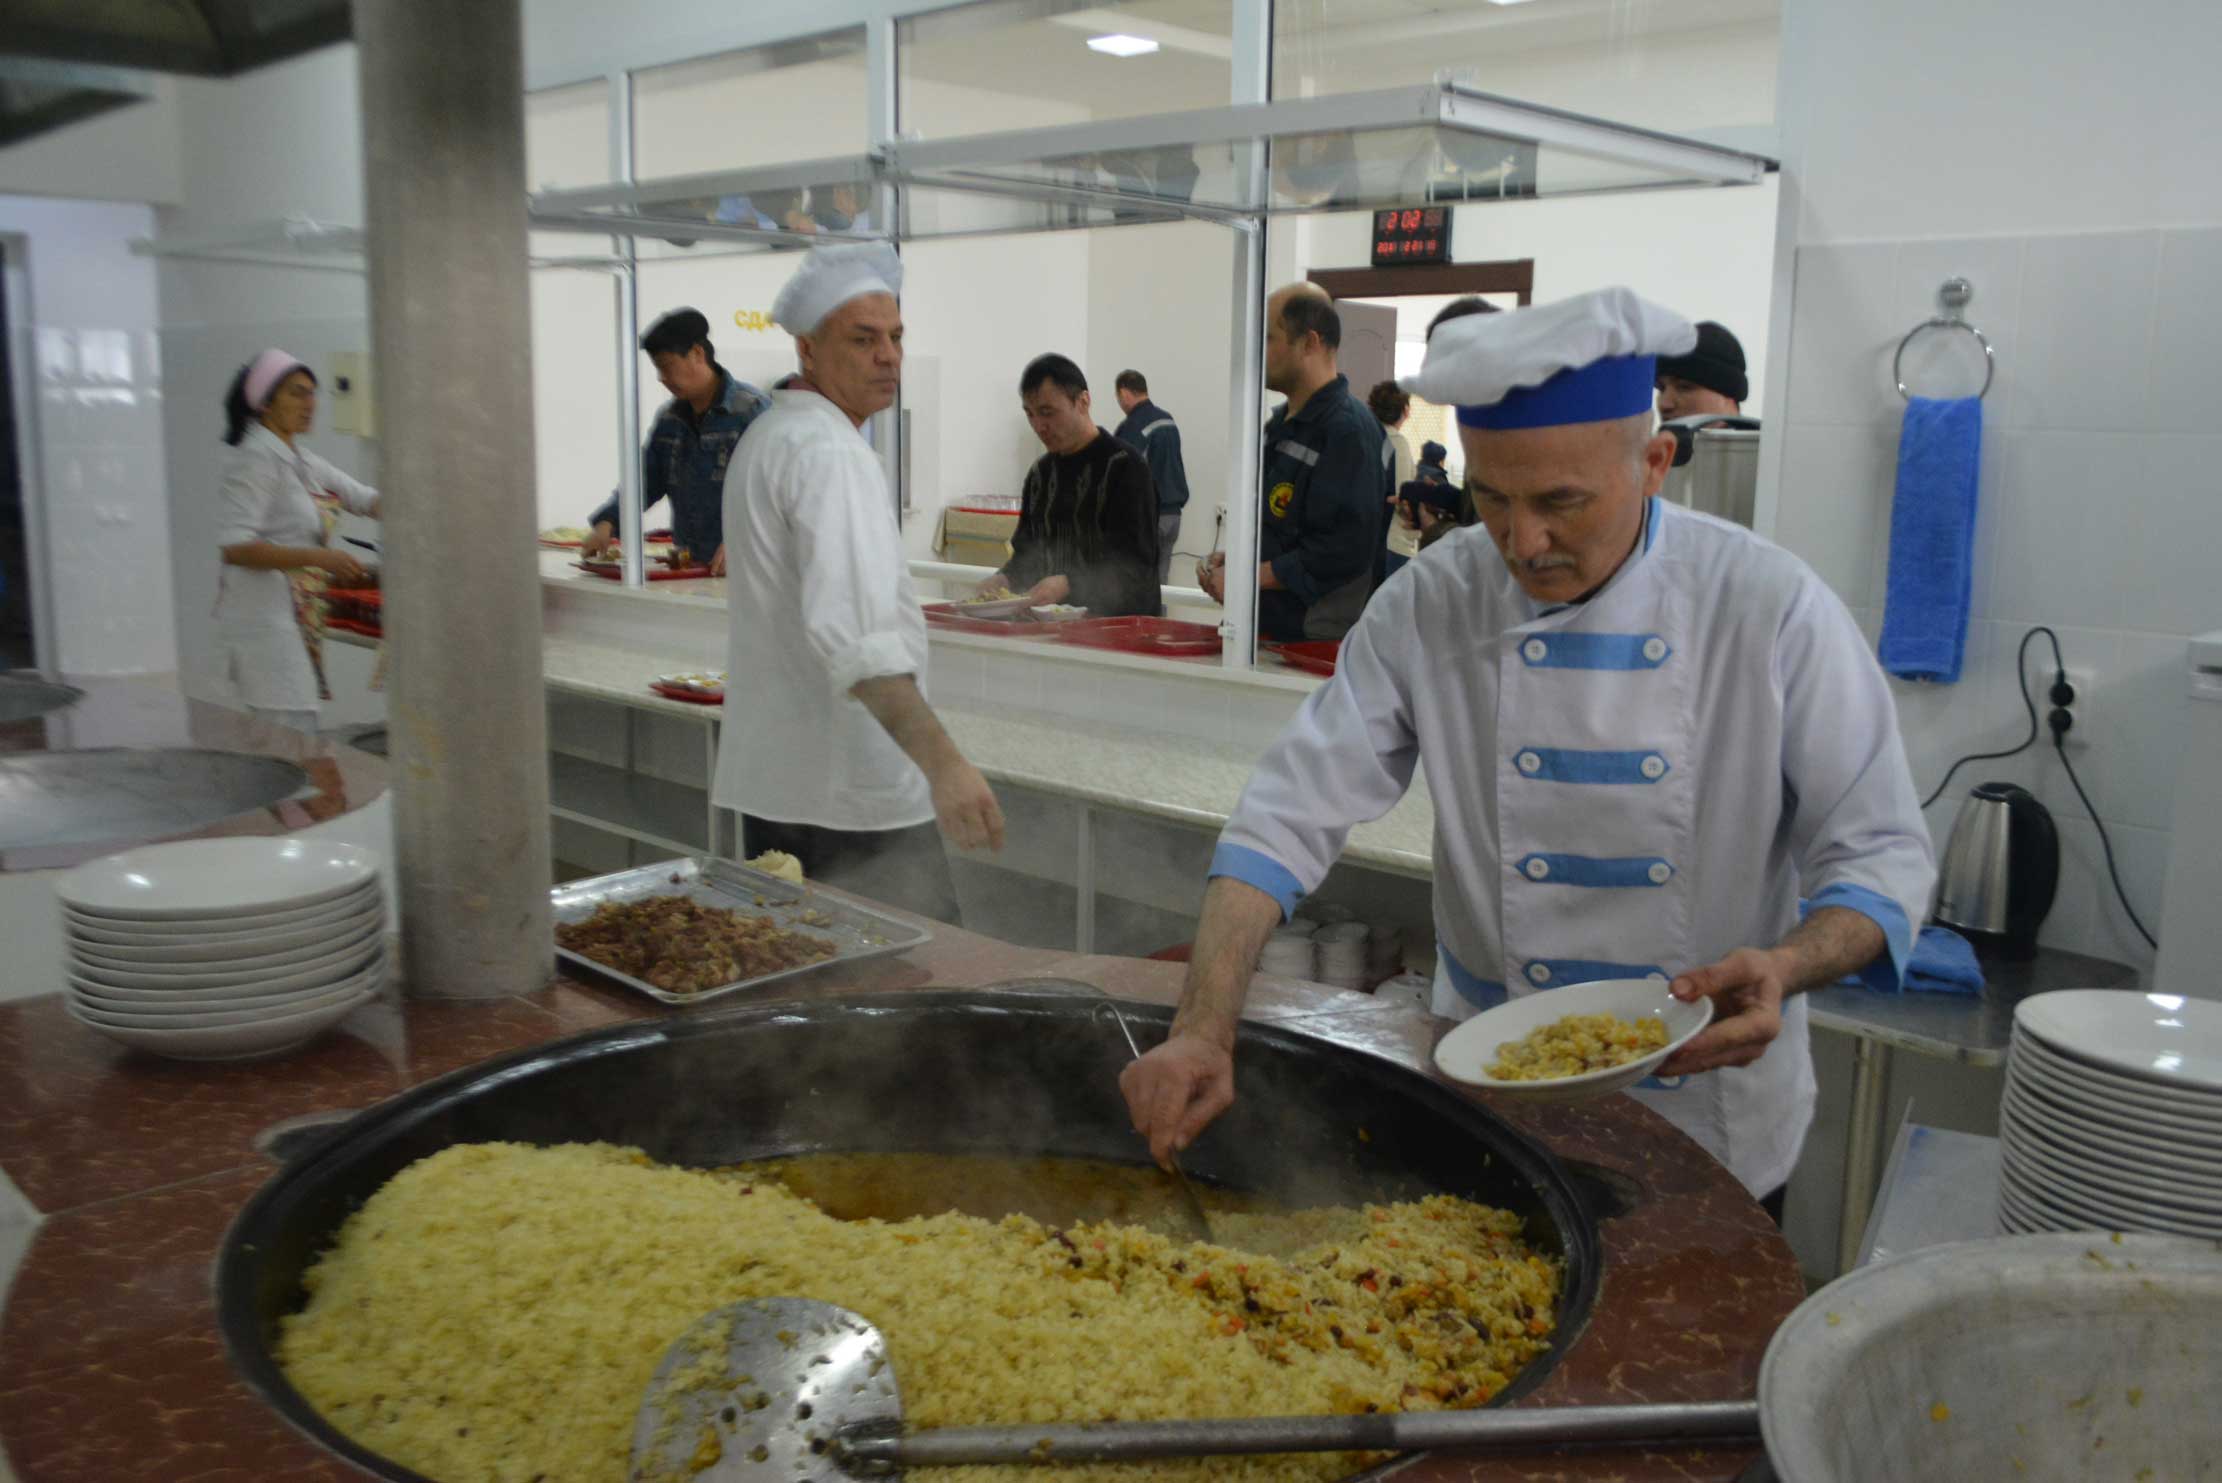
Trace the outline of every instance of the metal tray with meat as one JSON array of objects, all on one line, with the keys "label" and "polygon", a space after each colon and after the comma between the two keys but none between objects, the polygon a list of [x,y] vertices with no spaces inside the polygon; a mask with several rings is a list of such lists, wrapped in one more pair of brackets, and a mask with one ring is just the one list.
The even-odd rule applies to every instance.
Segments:
[{"label": "metal tray with meat", "polygon": [[931,933],[917,925],[729,861],[690,857],[564,884],[550,891],[559,957],[667,1004],[692,1004],[786,979],[827,965],[899,953],[930,940]]}]

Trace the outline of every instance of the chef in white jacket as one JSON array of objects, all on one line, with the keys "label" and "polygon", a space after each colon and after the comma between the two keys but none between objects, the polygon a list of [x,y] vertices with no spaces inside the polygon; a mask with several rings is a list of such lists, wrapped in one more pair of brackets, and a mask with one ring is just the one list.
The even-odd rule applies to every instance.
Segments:
[{"label": "chef in white jacket", "polygon": [[1690,350],[1695,332],[1681,317],[1617,288],[1545,306],[1442,323],[1409,391],[1457,407],[1479,525],[1437,543],[1383,586],[1342,646],[1338,667],[1259,763],[1217,850],[1183,1001],[1168,1039],[1121,1077],[1133,1118],[1161,1160],[1186,1145],[1234,1099],[1232,1045],[1247,981],[1266,937],[1325,876],[1352,825],[1385,814],[1424,768],[1435,810],[1436,1012],[1462,1019],[1505,999],[1599,978],[1660,977],[1682,998],[1712,997],[1716,1020],[1635,1093],[1718,1157],[1758,1197],[1778,1197],[1798,1157],[1815,1097],[1802,992],[1853,974],[1895,989],[1933,886],[1933,862],[1884,678],[1848,611],[1805,563],[1742,528],[1658,500],[1674,447],[1652,424],[1653,358]]},{"label": "chef in white jacket", "polygon": [[959,910],[940,836],[962,848],[1001,848],[1004,824],[993,792],[946,734],[925,698],[929,646],[882,467],[860,428],[896,399],[902,362],[901,262],[891,247],[875,243],[814,248],[773,303],[773,318],[794,337],[801,368],[739,442],[725,471],[724,518],[729,577],[729,660],[715,800],[741,814],[745,853],[779,850],[795,855],[809,877],[941,920],[956,922]]},{"label": "chef in white jacket", "polygon": [[378,491],[353,479],[297,442],[313,425],[317,401],[317,378],[309,368],[282,349],[266,349],[236,374],[225,396],[227,456],[218,501],[220,572],[215,619],[228,675],[249,711],[309,734],[318,729],[320,699],[328,699],[316,614],[324,584],[361,581],[365,568],[330,540],[340,511],[376,520],[382,507]]}]

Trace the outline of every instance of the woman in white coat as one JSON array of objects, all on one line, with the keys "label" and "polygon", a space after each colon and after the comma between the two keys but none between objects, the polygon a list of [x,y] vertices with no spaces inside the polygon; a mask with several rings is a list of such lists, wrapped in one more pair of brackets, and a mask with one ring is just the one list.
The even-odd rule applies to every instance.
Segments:
[{"label": "woman in white coat", "polygon": [[380,513],[380,495],[298,444],[314,422],[318,385],[313,371],[282,350],[267,349],[239,371],[226,395],[228,457],[221,486],[218,542],[223,560],[215,618],[228,673],[249,711],[300,731],[316,732],[319,701],[329,698],[321,657],[321,594],[327,581],[343,586],[364,579],[364,567],[329,541],[341,511],[375,519]]}]

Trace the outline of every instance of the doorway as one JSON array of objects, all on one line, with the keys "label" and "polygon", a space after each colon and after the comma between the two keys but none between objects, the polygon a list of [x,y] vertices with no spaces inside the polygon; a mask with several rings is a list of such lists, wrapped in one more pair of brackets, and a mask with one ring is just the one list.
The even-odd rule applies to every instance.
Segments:
[{"label": "doorway", "polygon": [[38,647],[34,616],[31,559],[32,529],[25,504],[24,477],[28,461],[22,449],[25,429],[19,415],[17,368],[13,365],[17,326],[26,307],[19,289],[23,281],[21,247],[16,241],[0,237],[0,671],[37,667]]},{"label": "doorway", "polygon": [[[1363,398],[1374,383],[1416,374],[1424,358],[1427,326],[1437,313],[1456,298],[1478,295],[1504,310],[1532,303],[1535,261],[1521,259],[1487,263],[1313,270],[1306,277],[1335,297],[1343,322],[1342,362],[1354,394]],[[1456,435],[1454,410],[1413,397],[1401,432],[1415,455],[1431,442],[1441,446],[1444,466],[1454,484],[1463,481],[1463,446]]]}]

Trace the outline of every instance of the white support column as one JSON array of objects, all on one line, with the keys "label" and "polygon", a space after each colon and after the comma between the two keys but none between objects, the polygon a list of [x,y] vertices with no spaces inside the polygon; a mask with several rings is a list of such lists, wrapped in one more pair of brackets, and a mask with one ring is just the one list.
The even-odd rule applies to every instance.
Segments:
[{"label": "white support column", "polygon": [[[613,238],[613,251],[617,258],[615,332],[618,359],[619,495],[618,503],[621,577],[624,586],[645,587],[645,523],[642,492],[639,323],[636,239],[629,237]],[[608,77],[609,137],[609,167],[613,182],[630,185],[635,177],[633,78],[621,69]]]},{"label": "white support column", "polygon": [[[1231,348],[1227,509],[1224,531],[1227,557],[1223,665],[1244,670],[1254,664],[1259,556],[1263,320],[1267,222],[1261,217],[1235,227],[1232,258],[1233,344]],[[1272,0],[1234,0],[1231,102],[1238,105],[1271,101]],[[1241,204],[1262,208],[1269,182],[1267,145],[1236,146],[1234,163]]]},{"label": "white support column", "polygon": [[374,349],[383,372],[383,533],[391,675],[389,718],[406,982],[411,994],[479,999],[539,990],[552,972],[547,738],[538,576],[519,0],[380,0],[353,7],[360,80]]}]

